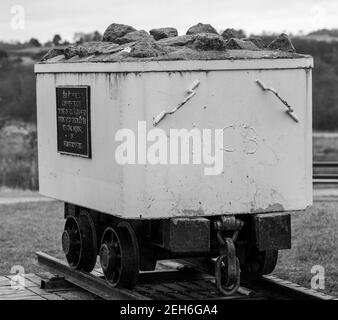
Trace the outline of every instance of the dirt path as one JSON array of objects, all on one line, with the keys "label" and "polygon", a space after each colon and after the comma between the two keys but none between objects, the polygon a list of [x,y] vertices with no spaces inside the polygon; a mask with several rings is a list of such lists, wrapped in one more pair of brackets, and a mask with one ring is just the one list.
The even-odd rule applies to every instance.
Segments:
[{"label": "dirt path", "polygon": [[45,202],[56,201],[56,200],[49,198],[48,198],[41,196],[38,196],[34,197],[0,197],[0,205],[6,205],[23,203],[38,202]]},{"label": "dirt path", "polygon": [[318,188],[313,190],[313,195],[315,198],[318,197],[338,197],[338,188]]}]

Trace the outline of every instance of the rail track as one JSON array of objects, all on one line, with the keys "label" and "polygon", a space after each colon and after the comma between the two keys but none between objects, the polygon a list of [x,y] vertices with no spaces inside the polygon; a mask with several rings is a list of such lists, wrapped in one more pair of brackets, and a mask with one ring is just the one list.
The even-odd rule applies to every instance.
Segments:
[{"label": "rail track", "polygon": [[338,162],[314,162],[313,165],[313,183],[316,184],[326,184],[324,185],[333,184],[338,184]]},{"label": "rail track", "polygon": [[159,263],[156,271],[140,273],[138,284],[134,290],[121,289],[110,286],[105,280],[101,271],[97,268],[91,274],[80,271],[76,271],[68,267],[67,263],[63,261],[50,256],[41,252],[37,252],[36,255],[39,264],[54,274],[61,276],[67,282],[91,293],[104,300],[119,300],[123,299],[130,300],[202,300],[316,300],[337,300],[336,298],[277,278],[273,276],[264,276],[256,280],[247,279],[243,276],[239,291],[230,296],[222,296],[217,290],[214,281],[214,269],[213,260],[207,259],[167,260]]}]

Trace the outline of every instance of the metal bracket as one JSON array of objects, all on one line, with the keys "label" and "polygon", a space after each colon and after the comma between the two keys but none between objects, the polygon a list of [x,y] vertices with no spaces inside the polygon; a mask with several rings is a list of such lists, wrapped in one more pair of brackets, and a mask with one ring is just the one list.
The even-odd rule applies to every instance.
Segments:
[{"label": "metal bracket", "polygon": [[261,89],[265,91],[269,91],[273,93],[287,108],[288,109],[286,112],[294,121],[298,123],[299,121],[298,117],[295,115],[294,110],[285,99],[282,98],[274,88],[267,87],[258,79],[257,78],[256,82],[261,88]]},{"label": "metal bracket", "polygon": [[233,239],[234,243],[237,239],[239,232],[242,228],[244,224],[243,221],[235,218],[237,217],[229,215],[231,216],[221,216],[221,218],[220,219],[215,221],[214,226],[217,231],[219,231],[217,234],[218,239],[221,244],[223,242],[222,241],[220,237],[220,232],[229,231],[233,231],[232,241]]},{"label": "metal bracket", "polygon": [[174,108],[170,111],[166,112],[165,110],[161,111],[157,116],[153,118],[153,126],[155,127],[168,115],[174,114],[177,111],[193,97],[196,93],[195,89],[197,89],[200,84],[200,80],[195,80],[192,85],[188,88],[187,92],[189,95],[181,102]]}]

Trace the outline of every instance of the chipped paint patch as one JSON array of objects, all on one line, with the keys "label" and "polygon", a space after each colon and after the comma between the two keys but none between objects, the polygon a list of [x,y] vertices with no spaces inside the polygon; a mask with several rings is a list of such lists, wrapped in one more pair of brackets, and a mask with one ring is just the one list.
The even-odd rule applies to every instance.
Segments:
[{"label": "chipped paint patch", "polygon": [[284,207],[283,205],[279,203],[275,203],[270,205],[264,209],[260,208],[256,209],[251,209],[250,212],[251,213],[270,212],[280,212],[285,211]]},{"label": "chipped paint patch", "polygon": [[192,209],[186,209],[182,210],[182,211],[185,217],[186,216],[204,216],[206,215],[203,209],[201,208],[200,208],[196,210]]}]

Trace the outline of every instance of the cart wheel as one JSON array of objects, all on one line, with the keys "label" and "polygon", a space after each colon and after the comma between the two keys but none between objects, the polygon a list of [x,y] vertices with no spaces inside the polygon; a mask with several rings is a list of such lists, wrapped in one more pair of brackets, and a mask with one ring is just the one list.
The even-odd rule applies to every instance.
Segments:
[{"label": "cart wheel", "polygon": [[97,258],[97,239],[94,224],[90,216],[86,211],[82,211],[78,216],[70,216],[67,218],[62,236],[62,247],[70,267],[74,269],[79,269],[87,272],[91,272],[95,266]]},{"label": "cart wheel", "polygon": [[139,250],[136,236],[131,226],[127,223],[123,222],[116,228],[108,227],[103,234],[100,251],[100,261],[103,272],[107,281],[114,287],[123,287],[131,289],[135,286],[138,278],[139,268]]},{"label": "cart wheel", "polygon": [[250,253],[243,268],[243,272],[247,273],[248,275],[256,277],[272,273],[277,263],[278,257],[278,250],[273,250],[259,251],[255,247]]}]

